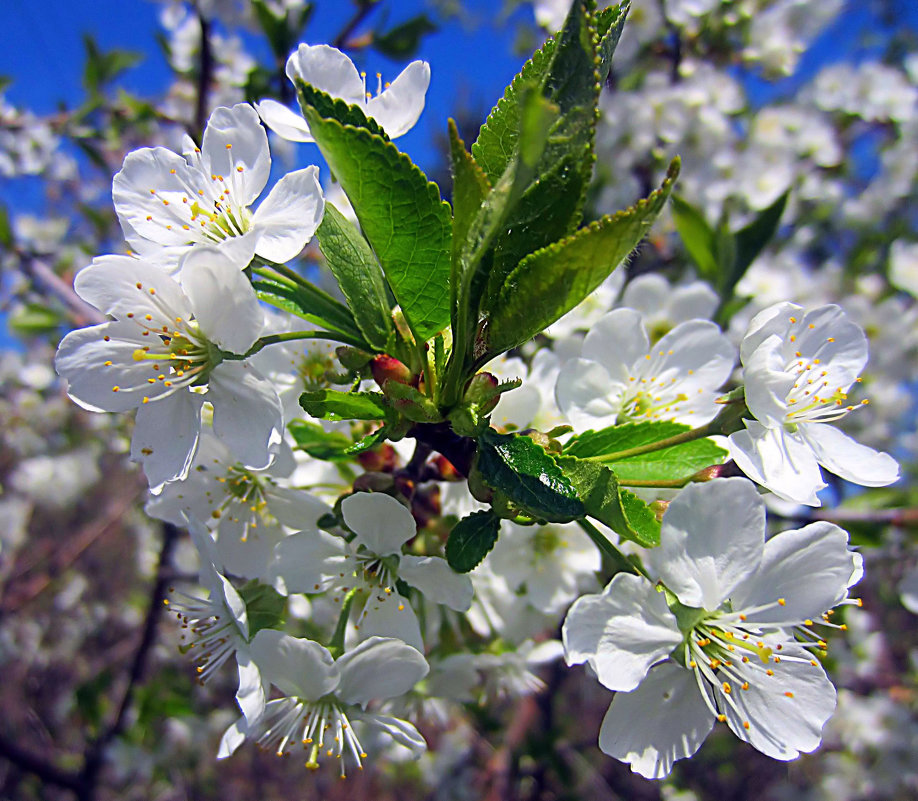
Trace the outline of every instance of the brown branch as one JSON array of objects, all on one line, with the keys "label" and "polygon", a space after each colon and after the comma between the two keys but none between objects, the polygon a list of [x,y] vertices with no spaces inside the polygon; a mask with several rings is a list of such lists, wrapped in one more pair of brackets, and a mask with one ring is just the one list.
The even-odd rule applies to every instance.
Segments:
[{"label": "brown branch", "polygon": [[35,775],[46,784],[58,786],[72,791],[79,795],[83,786],[80,775],[60,769],[54,763],[23,748],[17,743],[7,739],[4,735],[0,733],[0,757],[4,758],[20,770]]},{"label": "brown branch", "polygon": [[339,49],[343,49],[347,47],[349,37],[366,18],[370,14],[377,4],[379,0],[357,0],[358,7],[354,14],[335,38],[333,42],[333,46]]},{"label": "brown branch", "polygon": [[156,631],[164,609],[163,600],[168,584],[167,574],[171,569],[172,555],[179,536],[179,530],[171,523],[164,523],[156,576],[150,595],[148,609],[140,642],[135,653],[125,688],[115,717],[87,751],[80,776],[83,783],[83,791],[77,794],[80,801],[91,801],[95,794],[95,787],[107,747],[124,730],[128,712],[133,702],[135,692],[143,676],[156,639]]},{"label": "brown branch", "polygon": [[200,60],[197,87],[197,96],[195,120],[195,129],[199,142],[203,132],[208,116],[208,90],[212,79],[214,63],[210,34],[210,22],[200,13],[198,14],[201,31],[200,50]]},{"label": "brown branch", "polygon": [[22,252],[18,252],[21,267],[24,274],[31,279],[38,289],[60,300],[68,309],[72,319],[77,327],[105,322],[107,317],[99,311],[81,299],[69,284],[58,276],[51,267],[39,258]]}]

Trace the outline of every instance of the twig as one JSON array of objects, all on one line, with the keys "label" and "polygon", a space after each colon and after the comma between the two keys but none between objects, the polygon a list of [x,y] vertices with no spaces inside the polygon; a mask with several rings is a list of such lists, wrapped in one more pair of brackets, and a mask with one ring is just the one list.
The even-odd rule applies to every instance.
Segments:
[{"label": "twig", "polygon": [[43,783],[60,787],[71,790],[79,795],[82,788],[81,777],[77,774],[62,770],[50,761],[34,754],[0,734],[0,756],[6,759],[20,770],[34,775],[41,779]]},{"label": "twig", "polygon": [[136,689],[143,676],[149,656],[155,643],[157,625],[162,616],[164,608],[162,601],[168,584],[167,573],[171,568],[172,555],[179,535],[178,529],[170,523],[164,523],[156,576],[151,592],[148,609],[140,642],[135,653],[125,689],[114,719],[87,750],[83,768],[80,774],[84,789],[76,794],[81,801],[90,801],[94,798],[96,782],[108,745],[123,731]]},{"label": "twig", "polygon": [[68,309],[76,326],[80,327],[86,325],[102,323],[106,321],[106,316],[80,298],[69,284],[58,276],[51,267],[37,257],[19,251],[18,254],[23,273],[48,294],[58,298]]},{"label": "twig", "polygon": [[346,47],[348,39],[354,31],[365,19],[370,14],[377,4],[377,0],[358,0],[358,7],[354,14],[335,38],[332,45],[336,48],[341,49]]},{"label": "twig", "polygon": [[195,120],[195,127],[198,137],[202,135],[208,115],[208,91],[213,71],[213,56],[210,37],[210,23],[203,14],[198,13],[201,31],[200,60],[197,90],[197,100]]}]

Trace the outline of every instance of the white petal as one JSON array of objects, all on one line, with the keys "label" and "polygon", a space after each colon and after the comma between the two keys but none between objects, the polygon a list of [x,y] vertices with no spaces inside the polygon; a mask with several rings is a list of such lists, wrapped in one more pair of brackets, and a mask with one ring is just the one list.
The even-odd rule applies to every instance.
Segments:
[{"label": "white petal", "polygon": [[378,95],[367,101],[367,111],[370,117],[377,121],[389,136],[394,139],[402,135],[412,128],[419,118],[424,108],[426,94],[430,81],[430,67],[425,61],[414,61],[408,65],[394,81]]},{"label": "white petal", "polygon": [[192,241],[191,232],[182,228],[182,223],[187,223],[190,215],[181,210],[182,199],[190,196],[189,188],[198,186],[201,181],[201,173],[189,166],[184,158],[163,147],[134,150],[125,157],[122,170],[114,176],[112,190],[114,205],[126,235],[132,232],[150,241],[165,246],[182,246]]},{"label": "white petal", "polygon": [[707,387],[714,390],[723,385],[732,371],[735,361],[735,351],[733,345],[714,323],[702,320],[690,320],[678,325],[656,343],[650,350],[652,358],[647,364],[659,383],[675,377],[682,378],[691,372],[693,382],[700,387]]},{"label": "white petal", "polygon": [[279,487],[266,487],[264,491],[265,498],[270,512],[281,524],[296,529],[314,528],[319,518],[333,510],[329,505],[304,490]]},{"label": "white petal", "polygon": [[230,612],[234,623],[243,637],[248,640],[248,628],[247,611],[245,603],[233,585],[222,575],[217,573],[219,584],[218,590],[222,596],[223,603]]},{"label": "white petal", "polygon": [[243,355],[254,343],[264,327],[264,315],[253,289],[240,264],[233,261],[224,253],[213,247],[198,247],[189,253],[182,263],[182,286],[190,300],[196,321],[209,340],[229,352]]},{"label": "white petal", "polygon": [[221,183],[230,190],[231,202],[248,207],[260,194],[268,180],[271,162],[266,132],[260,123],[258,114],[251,105],[242,103],[229,108],[221,107],[214,110],[209,119],[204,132],[202,148],[202,164],[212,174],[224,179]]},{"label": "white petal", "polygon": [[619,306],[635,310],[642,315],[652,316],[658,313],[661,308],[665,308],[668,302],[673,297],[673,287],[663,276],[651,273],[636,277],[626,285],[620,299]]},{"label": "white petal", "polygon": [[[721,705],[729,726],[737,736],[768,756],[780,760],[792,760],[800,754],[811,752],[820,744],[822,728],[834,710],[836,702],[835,688],[819,664],[811,665],[811,655],[801,649],[784,648],[780,663],[767,665],[753,659],[743,666],[742,676],[749,682],[749,689],[745,691],[734,687],[730,697],[735,707],[729,704]],[[769,667],[774,671],[772,676],[765,674]]]},{"label": "white petal", "polygon": [[327,587],[330,582],[341,573],[346,562],[344,540],[322,531],[305,531],[285,537],[276,545],[270,569],[272,577],[282,577],[288,593],[316,593]]},{"label": "white petal", "polygon": [[666,658],[683,639],[675,617],[668,609],[665,598],[649,581],[631,574],[619,573],[612,580],[601,595],[584,595],[572,605],[563,624],[562,635],[566,661],[570,665],[588,661],[601,684],[612,690],[630,691],[642,682],[651,666]]},{"label": "white petal", "polygon": [[868,340],[862,328],[851,320],[838,305],[828,304],[806,312],[798,322],[797,348],[810,360],[819,359],[827,371],[832,385],[847,388],[859,377],[868,360]]},{"label": "white petal", "polygon": [[427,744],[423,737],[414,726],[409,722],[392,716],[376,714],[365,713],[353,716],[353,719],[360,720],[370,726],[383,731],[397,743],[409,749],[412,753],[413,758],[418,758],[427,748]]},{"label": "white petal", "polygon": [[633,309],[620,308],[603,315],[591,328],[584,340],[581,354],[583,358],[598,362],[606,367],[613,381],[626,386],[633,373],[633,367],[647,355],[650,345],[644,326],[641,314]]},{"label": "white petal", "polygon": [[263,713],[265,708],[265,690],[258,665],[251,659],[247,649],[238,649],[236,653],[239,682],[236,699],[246,721],[250,724],[254,723]]},{"label": "white petal", "polygon": [[263,122],[275,133],[283,139],[295,142],[313,142],[314,140],[309,130],[308,124],[300,115],[277,101],[270,99],[264,99],[255,105],[255,106]]},{"label": "white petal", "polygon": [[279,526],[261,524],[253,526],[243,522],[224,518],[219,525],[216,547],[221,562],[227,572],[249,579],[265,577],[276,544],[285,538],[285,533]]},{"label": "white petal", "polygon": [[313,236],[321,221],[324,211],[324,199],[318,177],[318,167],[313,166],[283,175],[255,212],[252,222],[258,233],[256,252],[265,259],[278,263],[285,263],[296,257]]},{"label": "white petal", "polygon": [[794,386],[796,379],[795,375],[785,371],[786,362],[781,352],[782,342],[776,335],[768,338],[753,352],[748,356],[743,373],[745,399],[750,412],[758,421],[771,427],[778,427],[783,425],[788,413],[788,396]]},{"label": "white petal", "polygon": [[314,45],[300,44],[298,48],[288,59],[286,66],[287,77],[293,82],[297,77],[335,98],[341,98],[350,104],[365,105],[365,84],[350,58],[339,50],[327,45]]},{"label": "white petal", "polygon": [[[848,550],[848,534],[833,523],[819,521],[799,529],[780,532],[766,542],[760,568],[752,577],[738,587],[733,594],[733,608],[737,611],[766,604],[774,605],[771,609],[747,613],[748,623],[782,626],[800,624],[806,619],[817,618],[844,598],[856,567],[855,554]],[[775,605],[779,597],[784,600],[784,605]]]},{"label": "white petal", "polygon": [[734,433],[727,439],[731,457],[746,475],[784,500],[815,506],[822,505],[816,493],[826,486],[822,479],[818,464],[810,447],[796,434],[789,433],[782,428],[767,428],[756,421],[744,420],[745,429]]},{"label": "white petal", "polygon": [[618,415],[621,410],[621,402],[624,385],[613,381],[606,367],[595,361],[578,358],[565,361],[559,373],[555,389],[555,398],[559,408],[567,420],[578,428],[587,429],[596,429],[615,424]]},{"label": "white petal", "polygon": [[248,726],[244,717],[239,717],[225,732],[221,739],[218,750],[217,759],[224,759],[232,755],[245,741],[248,730]]},{"label": "white petal", "polygon": [[357,536],[358,541],[365,545],[372,553],[383,556],[399,553],[403,544],[416,535],[416,524],[410,510],[390,496],[384,494],[359,492],[344,499],[341,504],[341,510],[346,524]]},{"label": "white petal", "polygon": [[753,484],[744,478],[726,478],[689,486],[682,490],[670,504],[663,516],[661,532],[661,546],[649,551],[647,561],[652,570],[685,605],[715,611],[734,589],[755,572],[761,559],[765,529],[765,507]]},{"label": "white petal", "polygon": [[336,694],[342,701],[365,707],[370,700],[383,700],[403,695],[428,673],[430,666],[419,651],[395,638],[371,637],[340,657],[337,662],[340,672],[340,680]]},{"label": "white petal", "polygon": [[179,391],[165,398],[140,406],[137,412],[131,446],[131,460],[141,462],[153,494],[157,494],[167,481],[183,480],[188,474],[200,434],[203,396],[187,391]]},{"label": "white petal", "polygon": [[675,761],[692,756],[702,744],[714,725],[715,719],[703,699],[691,671],[669,662],[655,667],[637,689],[629,693],[617,693],[603,721],[599,736],[599,747],[603,752],[630,765],[633,771],[649,779],[659,779],[668,775]]},{"label": "white petal", "polygon": [[773,305],[756,314],[750,322],[740,348],[741,361],[745,365],[753,352],[770,336],[776,336],[780,339],[786,335],[790,317],[799,318],[802,309],[799,305],[788,302],[783,302]]},{"label": "white petal", "polygon": [[859,443],[834,426],[822,423],[810,423],[800,425],[799,432],[804,441],[812,448],[815,458],[824,468],[846,480],[864,486],[886,486],[898,480],[900,476],[899,465],[893,457],[884,452],[880,452]]},{"label": "white petal", "polygon": [[361,639],[377,636],[387,638],[397,638],[421,653],[424,648],[423,641],[416,613],[406,598],[395,592],[387,594],[377,589],[367,601],[357,623]]},{"label": "white petal", "polygon": [[436,603],[443,604],[459,612],[466,612],[471,604],[474,592],[471,580],[468,575],[460,574],[452,570],[445,559],[438,557],[422,557],[405,555],[400,558],[398,576],[411,586],[420,590],[426,598]]},{"label": "white petal", "polygon": [[[675,324],[693,319],[708,320],[713,316],[719,302],[719,296],[708,284],[702,281],[697,281],[685,286],[680,286],[677,291],[673,293],[670,308],[670,317]],[[622,305],[630,305],[624,301]]]},{"label": "white petal", "polygon": [[284,423],[282,405],[272,384],[245,362],[224,362],[213,370],[210,377],[208,399],[214,406],[213,428],[219,438],[245,466],[255,469],[262,469],[269,466],[281,440]]},{"label": "white petal", "polygon": [[329,651],[319,643],[303,638],[296,638],[274,629],[261,629],[255,636],[250,645],[252,659],[257,663],[263,676],[285,694],[309,701],[314,701],[331,692],[338,686],[340,671]]},{"label": "white petal", "polygon": [[79,272],[74,281],[74,289],[81,298],[105,313],[123,319],[128,312],[139,318],[148,313],[154,317],[154,322],[161,321],[171,323],[174,316],[187,317],[190,312],[190,305],[178,283],[172,279],[167,271],[155,263],[127,256],[109,255],[95,258],[92,264]]},{"label": "white petal", "polygon": [[134,353],[147,343],[141,338],[139,326],[129,321],[117,321],[69,332],[60,343],[55,359],[55,370],[68,381],[68,392],[73,400],[83,407],[92,411],[122,412],[141,405],[145,396],[152,401],[169,391],[160,381],[150,385],[147,379],[155,376],[148,361],[138,361],[133,358]]}]

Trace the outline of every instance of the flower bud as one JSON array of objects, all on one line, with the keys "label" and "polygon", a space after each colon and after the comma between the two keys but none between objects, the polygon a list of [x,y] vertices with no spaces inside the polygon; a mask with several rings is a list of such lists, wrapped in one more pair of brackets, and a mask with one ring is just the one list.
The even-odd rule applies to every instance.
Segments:
[{"label": "flower bud", "polygon": [[379,386],[382,388],[386,381],[393,381],[403,384],[411,384],[413,376],[409,368],[399,360],[387,355],[379,355],[374,358],[370,364],[373,377]]}]

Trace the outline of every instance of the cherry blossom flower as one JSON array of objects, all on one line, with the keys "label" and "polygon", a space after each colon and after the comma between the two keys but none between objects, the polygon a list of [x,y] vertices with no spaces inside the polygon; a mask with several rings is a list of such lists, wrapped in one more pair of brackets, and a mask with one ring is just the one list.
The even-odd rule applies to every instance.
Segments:
[{"label": "cherry blossom flower", "polygon": [[717,415],[716,391],[728,378],[734,363],[734,348],[713,322],[692,320],[680,323],[652,346],[638,311],[621,308],[604,315],[591,329],[584,339],[580,357],[568,360],[561,368],[555,392],[559,408],[576,427],[598,428],[638,420],[671,420],[684,423],[703,424]]},{"label": "cherry blossom flower", "polygon": [[294,637],[273,629],[261,629],[252,640],[251,651],[263,677],[283,693],[284,697],[269,701],[261,718],[251,722],[242,717],[226,731],[220,745],[219,758],[230,756],[247,737],[283,756],[293,744],[300,745],[308,751],[307,767],[317,769],[322,756],[338,760],[341,777],[345,777],[347,761],[362,769],[366,756],[353,723],[384,733],[418,757],[426,748],[426,742],[410,722],[366,709],[370,701],[391,699],[403,695],[428,673],[428,664],[420,652],[395,638],[372,637],[337,659],[323,646],[313,641]]},{"label": "cherry blossom flower", "polygon": [[330,507],[304,490],[282,485],[283,480],[297,467],[287,444],[282,442],[276,460],[267,470],[254,471],[239,463],[209,428],[204,428],[188,477],[184,481],[167,484],[159,495],[153,496],[144,507],[147,515],[183,526],[187,518],[199,520],[216,533],[215,563],[223,570],[243,578],[265,579],[274,547],[291,531],[314,525],[323,514],[331,511]]},{"label": "cherry blossom flower", "polygon": [[[419,60],[411,62],[392,83],[383,85],[381,75],[377,74],[378,87],[375,95],[367,89],[365,72],[360,74],[349,57],[332,46],[300,44],[287,60],[286,75],[293,82],[301,80],[334,97],[361,108],[367,116],[375,120],[390,138],[398,138],[413,127],[423,110],[430,79],[430,69],[427,63]],[[277,101],[265,99],[256,106],[265,124],[283,139],[299,142],[314,142],[305,119]]]},{"label": "cherry blossom flower", "polygon": [[860,444],[830,424],[858,408],[847,396],[868,360],[866,334],[836,305],[826,305],[807,311],[792,303],[778,303],[754,316],[741,346],[746,403],[755,420],[745,420],[745,429],[729,436],[730,455],[745,474],[785,500],[819,507],[818,491],[826,486],[821,477],[820,465],[848,481],[867,486],[885,486],[899,479],[898,463],[889,455]]},{"label": "cherry blossom flower", "polygon": [[288,593],[315,593],[332,589],[339,598],[355,588],[362,588],[368,596],[357,622],[363,637],[375,634],[398,637],[419,650],[424,647],[417,617],[409,602],[394,588],[397,578],[417,589],[428,599],[462,612],[467,611],[472,601],[473,590],[470,577],[453,572],[444,558],[401,554],[402,546],[417,534],[416,525],[410,511],[392,497],[378,493],[357,493],[341,501],[341,510],[345,523],[356,535],[350,542],[322,531],[305,531],[286,538],[276,546],[274,556],[275,572]]},{"label": "cherry blossom flower", "polygon": [[[725,722],[737,736],[768,756],[785,761],[818,747],[823,726],[835,707],[835,689],[810,650],[824,650],[826,644],[812,629],[814,618],[830,625],[831,608],[847,600],[848,588],[862,576],[862,558],[848,550],[848,534],[830,522],[818,522],[765,539],[765,507],[753,484],[739,477],[688,486],[671,503],[662,519],[661,546],[648,554],[648,567],[659,586],[631,573],[617,573],[602,594],[582,596],[571,608],[561,631],[568,664],[588,662],[601,684],[617,693],[603,721],[599,739],[600,748],[647,778],[665,777],[676,760],[692,756],[717,721]],[[793,637],[792,627],[801,627],[804,643]]]},{"label": "cherry blossom flower", "polygon": [[253,213],[249,208],[260,195],[269,178],[271,163],[267,135],[253,106],[239,103],[231,108],[216,108],[208,122],[200,149],[186,136],[183,156],[162,147],[140,149],[127,154],[122,170],[113,179],[114,205],[128,242],[140,255],[166,260],[177,269],[181,256],[198,243],[245,250],[238,240],[252,236],[256,255],[281,264],[297,256],[316,231],[324,212],[324,199],[315,166],[285,174]]},{"label": "cherry blossom flower", "polygon": [[241,463],[258,470],[271,464],[282,437],[283,419],[280,401],[273,387],[245,360],[225,360],[227,354],[245,354],[261,333],[263,316],[253,289],[238,265],[219,250],[203,247],[187,255],[180,285],[157,265],[125,256],[103,256],[78,274],[74,288],[80,297],[116,320],[69,333],[60,343],[54,364],[59,374],[68,380],[70,397],[88,410],[118,412],[137,409],[131,454],[134,460],[142,462],[153,493],[159,493],[165,483],[187,476],[199,439],[203,403],[213,404],[213,430]]}]

